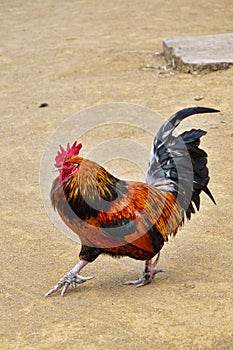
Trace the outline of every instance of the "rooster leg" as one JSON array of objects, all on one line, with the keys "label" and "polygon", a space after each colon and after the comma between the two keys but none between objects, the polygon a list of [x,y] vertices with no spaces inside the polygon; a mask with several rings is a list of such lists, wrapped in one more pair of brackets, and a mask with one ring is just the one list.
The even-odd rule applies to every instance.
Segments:
[{"label": "rooster leg", "polygon": [[146,260],[144,273],[143,274],[139,279],[125,282],[124,284],[127,285],[136,285],[136,287],[140,287],[150,283],[153,279],[156,273],[163,272],[163,270],[157,270],[153,268],[157,265],[159,258],[160,254],[159,252],[154,262],[152,262],[152,259]]},{"label": "rooster leg", "polygon": [[84,276],[79,275],[79,273],[83,267],[87,265],[89,261],[84,260],[80,260],[69,272],[67,272],[63,278],[59,280],[59,282],[48,291],[45,295],[45,296],[49,296],[56,292],[58,290],[62,288],[61,294],[63,297],[68,288],[71,283],[72,287],[72,288],[76,288],[76,284],[79,283],[83,283],[90,279],[94,278],[94,276],[82,277]]}]

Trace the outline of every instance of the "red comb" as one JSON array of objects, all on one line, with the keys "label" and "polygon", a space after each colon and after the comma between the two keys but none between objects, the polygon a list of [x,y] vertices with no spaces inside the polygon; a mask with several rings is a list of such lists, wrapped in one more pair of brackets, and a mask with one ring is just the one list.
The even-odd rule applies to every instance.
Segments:
[{"label": "red comb", "polygon": [[82,144],[81,143],[77,145],[77,141],[76,140],[70,148],[70,144],[68,142],[66,150],[60,145],[60,151],[57,152],[57,155],[55,159],[55,167],[61,167],[63,164],[65,159],[74,155],[78,155],[81,148],[82,148]]}]

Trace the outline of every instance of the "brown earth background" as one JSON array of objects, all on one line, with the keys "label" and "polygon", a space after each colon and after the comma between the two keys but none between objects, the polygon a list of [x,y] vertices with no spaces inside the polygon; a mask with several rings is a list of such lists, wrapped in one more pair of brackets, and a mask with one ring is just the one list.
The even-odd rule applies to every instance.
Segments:
[{"label": "brown earth background", "polygon": [[[233,101],[232,94],[233,80],[232,69],[201,75],[182,74],[166,68],[164,58],[156,53],[162,51],[162,40],[169,37],[212,34],[232,32],[232,1],[104,1],[12,1],[0,2],[1,52],[1,92],[1,248],[1,349],[172,349],[233,349],[232,292],[232,148],[233,135],[232,114]],[[189,119],[189,126],[203,128],[209,132],[203,139],[203,147],[208,151],[211,176],[210,188],[218,202],[216,207],[203,195],[201,211],[192,220],[163,251],[159,265],[165,272],[156,276],[154,283],[139,289],[122,285],[123,280],[139,277],[144,264],[127,258],[116,260],[102,256],[84,270],[84,275],[96,274],[96,278],[67,293],[64,299],[58,294],[46,299],[43,294],[77,262],[79,246],[59,232],[46,215],[41,198],[39,179],[40,161],[49,138],[60,124],[74,113],[84,108],[108,102],[128,102],[138,104],[158,112],[166,118],[178,110],[189,106],[200,105],[221,109],[221,114],[196,116]],[[131,172],[130,165],[123,169],[118,161],[116,168],[130,178]],[[43,101],[50,105],[46,108],[38,108]],[[148,156],[151,143],[148,139]]]}]

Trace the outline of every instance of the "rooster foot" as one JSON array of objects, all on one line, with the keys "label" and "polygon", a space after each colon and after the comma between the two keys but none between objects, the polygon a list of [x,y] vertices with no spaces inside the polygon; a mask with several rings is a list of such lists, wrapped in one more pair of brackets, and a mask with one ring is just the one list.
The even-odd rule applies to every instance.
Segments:
[{"label": "rooster foot", "polygon": [[150,260],[146,261],[146,263],[145,270],[143,274],[139,279],[125,282],[124,285],[136,285],[137,288],[148,284],[151,283],[154,277],[157,273],[164,272],[161,269],[157,270],[153,268],[157,265],[159,258],[159,252],[158,255],[153,263],[152,264],[152,260]]},{"label": "rooster foot", "polygon": [[64,277],[60,279],[58,283],[51,288],[45,295],[46,297],[51,295],[57,291],[62,288],[61,295],[62,297],[65,294],[69,286],[71,285],[73,289],[75,289],[77,284],[80,284],[85,282],[90,279],[94,278],[94,276],[90,276],[86,277],[79,275],[79,271],[89,262],[82,260],[80,260],[80,261],[73,269],[66,273]]},{"label": "rooster foot", "polygon": [[139,279],[135,280],[128,281],[124,282],[124,285],[135,285],[137,288],[148,284],[151,283],[155,275],[156,274],[164,271],[162,270],[153,270],[152,274],[149,272],[144,272],[142,276]]}]

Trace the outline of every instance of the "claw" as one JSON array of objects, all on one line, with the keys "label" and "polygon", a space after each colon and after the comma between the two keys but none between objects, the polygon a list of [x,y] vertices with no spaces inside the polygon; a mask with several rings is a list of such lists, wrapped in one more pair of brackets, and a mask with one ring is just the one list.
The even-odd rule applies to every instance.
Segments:
[{"label": "claw", "polygon": [[152,279],[147,279],[146,281],[146,279],[140,283],[136,285],[136,288],[138,288],[146,285],[152,282]]},{"label": "claw", "polygon": [[124,285],[136,285],[137,287],[143,285],[141,284],[145,282],[145,278],[146,277],[142,276],[140,278],[136,280],[132,280],[124,282]]},{"label": "claw", "polygon": [[49,296],[54,293],[59,289],[62,287],[58,284],[54,286],[45,294],[45,297]]},{"label": "claw", "polygon": [[143,274],[139,279],[125,282],[124,285],[134,285],[138,288],[148,284],[151,283],[155,275],[156,274],[164,271],[160,269],[158,270],[154,269],[154,268],[157,264],[159,260],[160,253],[158,253],[156,258],[154,262],[151,261],[153,260],[147,260],[146,263],[145,270]]},{"label": "claw", "polygon": [[93,276],[89,276],[85,277],[74,273],[71,271],[67,273],[66,273],[64,277],[53,287],[44,295],[47,296],[51,295],[54,293],[58,290],[62,288],[61,295],[62,296],[64,296],[69,286],[71,285],[74,290],[76,287],[77,282],[78,284],[86,282],[86,281],[91,279],[95,277]]},{"label": "claw", "polygon": [[158,273],[163,272],[163,270],[154,270],[153,272],[153,276],[147,273],[144,273],[139,279],[135,280],[128,281],[124,282],[124,285],[135,285],[137,288],[140,287],[144,286],[152,282],[154,275]]},{"label": "claw", "polygon": [[46,297],[51,295],[57,291],[58,290],[62,288],[61,295],[63,297],[70,285],[71,285],[74,290],[76,288],[76,284],[80,284],[85,282],[95,277],[96,276],[89,276],[85,277],[78,274],[80,271],[88,262],[84,260],[80,260],[80,261],[73,269],[66,273],[64,277],[54,286],[45,294]]},{"label": "claw", "polygon": [[86,276],[86,277],[76,274],[76,277],[82,282],[75,281],[78,283],[82,283],[86,281],[94,278],[96,276],[94,275],[90,276]]},{"label": "claw", "polygon": [[129,281],[127,281],[123,284],[126,285],[135,285],[137,288],[145,285],[150,283],[150,281],[151,283],[153,278],[148,274],[144,274],[144,275],[139,278],[140,279]]},{"label": "claw", "polygon": [[65,296],[64,295],[70,284],[69,282],[66,282],[61,292],[61,296]]}]

